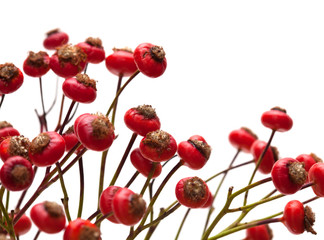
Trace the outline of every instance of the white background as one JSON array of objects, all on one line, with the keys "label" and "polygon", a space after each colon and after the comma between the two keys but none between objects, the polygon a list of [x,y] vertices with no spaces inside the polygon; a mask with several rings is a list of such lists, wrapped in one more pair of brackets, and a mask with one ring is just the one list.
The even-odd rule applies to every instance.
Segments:
[{"label": "white background", "polygon": [[[121,96],[117,112],[116,133],[120,135],[109,151],[105,184],[108,184],[131,135],[123,122],[123,114],[127,109],[143,104],[150,104],[156,109],[162,124],[162,129],[173,135],[178,142],[186,140],[192,135],[201,134],[213,148],[212,156],[203,170],[195,171],[183,167],[175,175],[162,193],[161,198],[156,204],[157,208],[169,206],[175,199],[174,188],[177,181],[186,176],[198,176],[204,179],[227,167],[236,151],[228,142],[229,132],[242,126],[250,127],[262,140],[267,141],[271,131],[263,127],[260,121],[261,113],[275,106],[284,107],[295,122],[292,130],[285,133],[276,133],[272,145],[278,147],[281,157],[295,157],[300,154],[313,152],[320,157],[324,156],[323,144],[324,122],[323,106],[324,50],[324,3],[320,1],[281,0],[277,1],[130,1],[21,1],[14,0],[1,2],[0,63],[12,62],[20,68],[29,51],[44,50],[42,43],[47,31],[58,28],[68,33],[72,44],[84,41],[88,36],[101,37],[107,56],[113,47],[129,47],[134,49],[139,43],[148,42],[163,46],[169,64],[163,77],[152,79],[140,74],[129,86]],[[38,80],[25,76],[25,82],[17,92],[7,95],[0,111],[0,120],[8,120],[24,135],[32,140],[38,133],[39,127],[34,109],[41,111]],[[106,70],[105,64],[90,65],[87,72],[91,78],[97,80],[98,96],[93,104],[80,106],[77,115],[86,112],[106,112],[114,96],[117,79]],[[86,170],[86,189],[84,219],[95,211],[100,160],[100,153],[86,153],[84,159]],[[310,204],[316,214],[315,230],[319,231],[317,237],[307,233],[299,236],[291,235],[281,223],[271,225],[274,231],[274,239],[324,239],[323,226],[324,218],[320,199]],[[247,216],[247,221],[282,211],[285,203],[291,199],[306,200],[314,195],[309,189],[298,194],[261,206]],[[253,167],[249,166],[230,173],[216,202],[216,211],[222,208],[229,185],[237,190],[246,184]],[[207,210],[193,210],[190,214],[179,239],[200,239]],[[178,226],[186,210],[183,206],[158,227],[152,239],[174,239]],[[76,166],[65,177],[70,197],[71,215],[76,217],[78,190],[78,172]],[[102,239],[125,239],[129,228],[104,221],[102,225]],[[54,96],[56,78],[51,71],[43,79],[46,106],[49,107]],[[43,194],[36,202],[44,200],[60,201],[62,193],[58,182]],[[269,182],[263,187],[250,193],[250,201],[259,199],[274,188]],[[116,185],[124,185],[135,171],[128,161]],[[57,121],[61,92],[60,85],[56,107],[48,117],[50,129],[54,129]],[[213,233],[220,231],[236,218],[233,214],[223,219]],[[138,192],[145,180],[140,176],[131,188]],[[243,230],[224,239],[243,239],[245,235]],[[249,154],[240,154],[237,163],[252,159]],[[61,235],[50,236],[43,233],[38,239],[60,239]],[[36,231],[34,227],[30,233],[20,239],[32,239]],[[18,194],[13,192],[10,204],[14,208]],[[167,166],[158,183],[177,160]],[[209,183],[212,190],[216,188],[218,180]],[[44,171],[40,170],[35,181],[40,181]],[[240,206],[242,199],[234,202],[233,206]],[[256,178],[260,179],[267,176],[258,174]]]}]

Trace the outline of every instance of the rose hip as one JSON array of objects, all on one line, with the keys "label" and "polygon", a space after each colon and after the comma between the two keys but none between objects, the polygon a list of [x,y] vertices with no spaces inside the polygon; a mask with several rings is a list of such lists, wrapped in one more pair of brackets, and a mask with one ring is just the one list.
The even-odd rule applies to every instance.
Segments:
[{"label": "rose hip", "polygon": [[246,229],[246,238],[243,239],[245,240],[271,240],[273,237],[272,231],[269,226],[268,224],[264,224],[266,225],[261,225],[253,227]]},{"label": "rose hip", "polygon": [[47,49],[50,50],[54,50],[58,47],[59,47],[68,43],[69,37],[66,33],[61,31],[58,29],[54,29],[50,31],[45,34],[47,35],[43,42],[43,46]]},{"label": "rose hip", "polygon": [[3,64],[0,64],[0,93],[5,94],[13,93],[14,92],[20,88],[23,83],[24,78],[22,73],[21,70],[11,63],[7,63]]},{"label": "rose hip", "polygon": [[92,223],[88,220],[80,219],[82,218],[77,218],[69,223],[64,231],[63,240],[101,240],[100,233],[101,235],[100,230],[96,225]]},{"label": "rose hip", "polygon": [[[135,148],[131,153],[130,155],[130,159],[132,164],[137,170],[139,172],[146,177],[148,177],[154,165],[154,163],[150,160],[144,157],[141,153],[139,148]],[[162,170],[162,165],[159,163],[155,163],[155,169],[152,178],[153,179],[159,176]]]},{"label": "rose hip", "polygon": [[32,226],[32,222],[29,217],[25,214],[23,214],[19,219],[15,225],[14,224],[14,229],[16,236],[21,236],[25,234],[30,230]]},{"label": "rose hip", "polygon": [[258,138],[251,130],[245,127],[241,127],[240,129],[234,130],[229,134],[229,140],[232,145],[236,148],[243,151],[243,152],[250,153],[250,150],[252,145]]},{"label": "rose hip", "polygon": [[46,74],[50,69],[49,62],[50,64],[50,58],[48,54],[46,52],[42,51],[37,52],[37,53],[30,51],[28,56],[24,62],[23,65],[23,69],[25,73],[26,74],[32,77],[40,77]]},{"label": "rose hip", "polygon": [[29,139],[24,137],[24,136],[19,135],[21,136],[15,136],[9,137],[4,140],[0,143],[0,156],[2,160],[2,161],[6,161],[9,157],[18,155],[28,159],[28,151],[30,144],[30,143]]},{"label": "rose hip", "polygon": [[286,110],[282,108],[278,107],[275,107],[270,110],[263,113],[261,117],[261,121],[264,126],[276,131],[282,132],[287,131],[291,129],[293,125],[293,122],[289,115],[287,115]]},{"label": "rose hip", "polygon": [[10,136],[18,136],[20,135],[19,131],[12,126],[9,122],[5,121],[0,121],[0,143],[6,138]]},{"label": "rose hip", "polygon": [[[115,194],[121,187],[115,186],[109,186],[101,193],[99,201],[99,206],[100,210],[104,216],[105,215],[111,213],[112,213],[112,200]],[[120,223],[118,219],[113,215],[109,217],[106,218],[110,221],[114,223]]]},{"label": "rose hip", "polygon": [[312,166],[309,170],[308,175],[308,181],[312,183],[313,183],[312,188],[315,194],[320,197],[324,197],[324,163],[320,162],[313,164]]},{"label": "rose hip", "polygon": [[127,77],[132,75],[137,69],[137,67],[134,60],[133,51],[127,48],[120,49],[114,48],[113,50],[114,52],[106,57],[105,61],[106,67],[112,74],[119,76]]},{"label": "rose hip", "polygon": [[101,62],[105,59],[105,53],[104,49],[102,45],[102,42],[100,38],[96,38],[90,37],[85,40],[85,42],[78,43],[77,46],[81,47],[84,52],[86,53],[87,57],[87,62],[95,64],[97,64]]},{"label": "rose hip", "polygon": [[[278,152],[277,148],[270,146],[267,150],[263,157],[258,169],[261,173],[266,174],[270,173],[275,162],[277,161],[278,157]],[[266,147],[267,143],[263,141],[259,140],[255,140],[251,147],[251,152],[253,156],[255,163],[257,163],[262,153]]]}]

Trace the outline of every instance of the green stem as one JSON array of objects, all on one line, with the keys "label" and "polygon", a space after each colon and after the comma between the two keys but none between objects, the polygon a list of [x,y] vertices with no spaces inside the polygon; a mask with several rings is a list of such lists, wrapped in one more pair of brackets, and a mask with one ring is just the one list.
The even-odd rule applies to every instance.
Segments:
[{"label": "green stem", "polygon": [[82,214],[84,198],[84,174],[83,163],[82,156],[78,161],[79,168],[80,184],[80,192],[78,212],[77,217],[80,218],[81,218]]},{"label": "green stem", "polygon": [[[117,97],[113,110],[111,123],[114,125],[115,125],[115,118],[117,109],[118,99]],[[117,95],[120,88],[121,88],[122,78],[123,80],[123,75],[121,74],[118,79],[117,87],[116,91],[116,95]]]},{"label": "green stem", "polygon": [[106,150],[102,152],[102,153],[100,169],[99,179],[98,196],[98,208],[99,206],[99,201],[101,194],[103,190],[104,180],[105,174],[105,170],[106,162],[108,151],[109,149]]},{"label": "green stem", "polygon": [[176,240],[178,239],[184,224],[190,212],[191,208],[188,208],[182,220],[176,235],[175,240]]},{"label": "green stem", "polygon": [[156,162],[153,162],[153,165],[147,178],[146,179],[145,183],[140,193],[141,197],[142,195],[143,197],[144,193],[149,185],[151,180],[156,168],[157,164]]},{"label": "green stem", "polygon": [[1,199],[0,202],[0,210],[2,213],[4,217],[6,222],[7,228],[5,228],[8,232],[10,236],[12,239],[16,239],[14,229],[13,227],[14,225],[7,211],[6,210],[5,206],[3,204],[2,197],[4,193],[5,188],[2,186],[0,190]]},{"label": "green stem", "polygon": [[61,168],[59,164],[60,163],[56,163],[56,167],[58,171],[58,175],[59,177],[62,190],[64,197],[62,200],[65,211],[66,216],[68,221],[70,222],[71,221],[71,217],[70,215],[68,203],[69,199],[65,184],[64,182],[63,175]]}]

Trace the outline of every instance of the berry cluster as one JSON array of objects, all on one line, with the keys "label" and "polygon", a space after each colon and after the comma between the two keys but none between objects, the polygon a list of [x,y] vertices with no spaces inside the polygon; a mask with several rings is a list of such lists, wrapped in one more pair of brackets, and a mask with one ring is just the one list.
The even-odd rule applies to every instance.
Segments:
[{"label": "berry cluster", "polygon": [[[305,231],[316,234],[313,228],[315,215],[307,204],[324,196],[324,163],[314,154],[301,154],[294,158],[290,157],[280,158],[278,149],[270,145],[275,133],[290,131],[294,122],[283,108],[275,107],[263,113],[260,122],[267,128],[271,129],[271,135],[268,141],[261,141],[247,126],[229,132],[228,141],[238,151],[228,168],[205,180],[197,176],[185,176],[177,182],[173,196],[175,200],[170,206],[161,208],[159,215],[154,217],[155,203],[167,183],[177,170],[184,166],[193,171],[202,169],[211,158],[212,148],[202,136],[194,135],[178,143],[171,134],[161,129],[160,119],[152,105],[145,104],[131,108],[124,113],[124,124],[133,134],[112,179],[108,186],[104,186],[105,166],[108,150],[116,144],[115,119],[118,100],[125,88],[140,73],[150,78],[157,78],[165,72],[167,65],[164,48],[148,43],[139,44],[134,51],[128,48],[113,49],[113,53],[107,56],[103,47],[101,39],[90,37],[83,42],[76,44],[69,43],[69,36],[58,29],[48,32],[43,44],[46,51],[30,52],[22,65],[23,72],[12,63],[0,64],[0,111],[6,95],[14,92],[22,86],[24,77],[38,78],[41,86],[42,78],[50,71],[64,80],[61,85],[63,94],[57,126],[50,130],[47,121],[48,111],[44,108],[42,90],[41,95],[43,110],[41,115],[37,114],[40,124],[40,131],[31,141],[4,119],[0,119],[0,157],[3,163],[0,170],[1,187],[0,192],[0,239],[18,239],[29,231],[33,224],[38,230],[34,239],[41,234],[55,234],[63,232],[63,240],[91,240],[108,239],[101,231],[101,222],[107,220],[112,224],[119,224],[131,227],[126,240],[135,239],[141,233],[146,231],[146,239],[150,239],[158,225],[181,206],[188,209],[180,225],[176,237],[178,239],[185,220],[188,216],[191,209],[209,209],[201,239],[206,240],[218,239],[238,231],[246,229],[246,240],[270,240],[274,234],[268,225],[280,221],[292,234],[300,234]],[[97,80],[92,79],[86,72],[90,64],[97,64],[104,61],[108,71],[119,78],[116,94],[106,113],[78,113],[78,104],[90,104],[97,99]],[[83,154],[88,151],[102,152],[102,159],[99,183],[98,206],[87,206],[93,209],[93,214],[87,217],[83,215],[84,183]],[[292,200],[288,202],[282,212],[248,222],[243,222],[244,216],[257,207],[302,190],[311,186],[315,195],[307,201]],[[215,203],[220,188],[230,171],[253,163],[254,169],[246,186],[235,192],[230,186],[224,206],[212,220]],[[78,163],[79,167],[80,183],[80,198],[77,216],[71,216],[68,190],[65,185],[65,173]],[[55,182],[59,180],[63,191],[62,205],[50,199],[37,203],[38,197]],[[274,190],[257,202],[248,202],[249,190],[260,186],[268,182],[272,182]],[[212,236],[216,226],[225,215],[232,212],[241,212],[239,218],[221,232]],[[128,157],[136,172],[124,186],[115,185],[117,178],[123,174],[122,170]],[[35,181],[38,168],[44,168],[47,173],[23,206],[22,203],[31,185],[38,185]],[[161,178],[164,166],[169,162],[174,162],[177,157],[178,161],[166,175],[155,192],[152,185],[156,178]],[[133,192],[131,185],[140,173],[146,179],[140,192]],[[253,160],[237,165],[233,164],[240,152],[251,155]],[[22,192],[15,209],[11,206],[10,192]],[[241,194],[245,194],[242,206],[235,208],[231,208],[232,201]],[[219,176],[223,177],[214,193],[208,182]],[[62,119],[64,97],[71,99],[71,105]],[[253,181],[257,172],[268,177],[258,181]],[[138,136],[142,138],[137,146],[134,145]],[[129,77],[125,83],[121,85],[123,77]],[[7,193],[5,204],[3,194]],[[48,51],[54,51],[50,57]],[[145,195],[149,189],[149,196]]]}]

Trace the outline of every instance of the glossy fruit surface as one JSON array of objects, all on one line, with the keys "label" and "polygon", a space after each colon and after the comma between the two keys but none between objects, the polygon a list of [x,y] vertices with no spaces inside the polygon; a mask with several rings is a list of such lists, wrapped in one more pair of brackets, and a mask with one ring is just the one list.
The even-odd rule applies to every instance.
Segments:
[{"label": "glossy fruit surface", "polygon": [[190,208],[200,208],[204,206],[208,200],[209,196],[209,189],[206,183],[201,179],[197,177],[187,177],[182,179],[176,184],[175,192],[176,196],[176,197],[180,204]]},{"label": "glossy fruit surface", "polygon": [[301,154],[296,157],[296,161],[297,160],[300,162],[304,163],[304,167],[307,172],[309,172],[309,170],[312,166],[313,165],[318,162],[322,162],[322,160],[313,153],[309,154]]},{"label": "glossy fruit surface", "polygon": [[7,189],[11,191],[19,191],[27,189],[32,183],[34,178],[34,173],[32,165],[28,160],[20,156],[14,156],[7,159],[2,166],[0,170],[0,179],[3,186]]},{"label": "glossy fruit surface", "polygon": [[43,42],[43,45],[46,49],[51,50],[55,50],[56,48],[66,44],[67,43],[68,43],[69,38],[68,34],[59,30],[60,29],[54,29],[48,32],[47,31],[47,35]]},{"label": "glossy fruit surface", "polygon": [[141,140],[139,148],[142,155],[146,158],[152,160],[150,161],[158,162],[162,162],[167,160],[174,156],[177,150],[177,144],[174,138],[168,133],[164,131],[160,130],[155,130],[157,131],[150,132]]},{"label": "glossy fruit surface", "polygon": [[103,48],[101,39],[89,37],[85,41],[85,42],[78,43],[77,46],[81,47],[83,51],[87,54],[87,62],[95,64],[102,62],[105,58],[105,53],[104,48]]},{"label": "glossy fruit surface", "polygon": [[30,144],[30,143],[29,139],[24,137],[25,136],[12,136],[3,140],[0,144],[0,157],[2,161],[6,161],[9,157],[16,156],[18,155],[28,159],[28,151]]},{"label": "glossy fruit surface", "polygon": [[23,69],[24,73],[32,77],[40,77],[46,74],[50,69],[49,62],[50,64],[50,58],[48,54],[46,52],[42,51],[37,52],[37,53],[30,51],[28,56],[24,62],[23,65]]},{"label": "glossy fruit surface", "polygon": [[143,43],[139,45],[138,45],[134,51],[134,59],[137,66],[140,71],[141,72],[145,75],[149,77],[154,78],[158,77],[162,75],[166,69],[167,65],[167,61],[165,57],[165,53],[162,47],[154,45],[150,43]]},{"label": "glossy fruit surface", "polygon": [[[105,215],[112,212],[112,200],[115,194],[120,188],[121,187],[116,186],[109,186],[102,192],[99,201],[99,208],[103,215]],[[110,221],[114,223],[119,223],[119,222],[114,215],[111,216],[106,218]]]},{"label": "glossy fruit surface", "polygon": [[208,208],[212,206],[214,199],[213,195],[210,190],[208,194],[208,199],[205,204],[200,207],[203,208]]},{"label": "glossy fruit surface", "polygon": [[184,164],[185,165],[192,169],[196,170],[200,169],[205,165],[209,158],[211,153],[211,147],[209,146],[204,138],[198,135],[195,135],[190,137],[187,141],[183,141],[178,144],[177,152]]},{"label": "glossy fruit surface", "polygon": [[88,220],[77,218],[69,223],[64,231],[63,240],[101,240],[99,228]]},{"label": "glossy fruit surface", "polygon": [[[261,173],[266,174],[270,173],[274,164],[278,157],[278,154],[276,148],[272,147],[269,147],[266,152],[258,169]],[[266,147],[267,143],[263,141],[259,140],[255,140],[251,147],[251,153],[254,159],[255,163],[257,163],[262,153]]]},{"label": "glossy fruit surface", "polygon": [[[131,153],[130,155],[130,159],[132,164],[137,170],[139,172],[146,177],[148,177],[150,173],[150,172],[154,165],[152,161],[142,156],[142,155],[139,148],[135,148]],[[154,163],[156,164],[154,172],[152,177],[153,179],[159,176],[162,170],[162,165],[159,163]]]},{"label": "glossy fruit surface", "polygon": [[126,125],[129,129],[142,136],[144,136],[149,132],[151,132],[160,129],[161,124],[159,119],[156,113],[154,107],[153,109],[151,105],[141,105],[137,107],[129,109],[125,114],[124,117],[124,121]]},{"label": "glossy fruit surface", "polygon": [[308,178],[309,182],[313,182],[312,188],[315,194],[320,197],[324,197],[324,163],[320,162],[318,162],[311,167],[308,173]]},{"label": "glossy fruit surface", "polygon": [[92,79],[90,79],[88,75],[79,73],[74,77],[65,79],[65,80],[62,85],[62,89],[64,93],[64,95],[73,100],[74,101],[84,103],[90,103],[94,101],[96,99],[97,93],[96,85],[96,81]]},{"label": "glossy fruit surface", "polygon": [[302,203],[300,201],[296,200],[292,200],[287,203],[284,209],[284,211],[282,221],[289,231],[294,234],[299,234],[303,233],[305,229],[304,220],[305,215],[304,211],[304,207]]},{"label": "glossy fruit surface", "polygon": [[287,131],[291,129],[293,125],[293,122],[289,115],[287,115],[286,110],[278,107],[275,107],[270,110],[263,113],[261,117],[261,121],[264,126],[276,131],[282,132]]},{"label": "glossy fruit surface", "polygon": [[[62,135],[63,139],[64,137],[65,143],[65,151],[68,152],[77,144],[79,143],[79,141],[75,133],[74,132],[74,126],[70,126]],[[75,152],[77,154],[85,147],[81,145],[82,146],[79,146]]]},{"label": "glossy fruit surface", "polygon": [[15,66],[14,64],[10,63],[6,63],[4,64],[0,64],[0,93],[5,94],[13,93],[14,92],[20,88],[23,83],[24,78],[23,74],[20,69]]},{"label": "glossy fruit surface", "polygon": [[33,222],[38,228],[39,230],[49,234],[52,234],[60,232],[65,228],[66,220],[64,212],[62,207],[58,204],[54,202],[45,201],[45,202],[40,203],[36,204],[31,208],[30,212],[30,216]]},{"label": "glossy fruit surface", "polygon": [[257,226],[246,229],[246,238],[243,240],[271,240],[272,238],[272,232],[268,225],[260,225],[258,226]]},{"label": "glossy fruit surface", "polygon": [[5,121],[0,121],[0,143],[6,138],[10,136],[18,136],[20,135],[19,131],[12,126],[9,122]]},{"label": "glossy fruit surface", "polygon": [[132,75],[137,69],[137,67],[134,60],[133,52],[129,49],[125,48],[126,49],[120,49],[114,48],[113,50],[114,52],[106,57],[105,62],[106,68],[114,75],[127,77]]},{"label": "glossy fruit surface", "polygon": [[17,236],[21,236],[25,234],[30,230],[32,226],[32,222],[29,217],[25,214],[23,214],[19,219],[15,225],[14,224],[14,229],[15,233]]},{"label": "glossy fruit surface", "polygon": [[127,188],[120,188],[115,194],[112,201],[112,208],[114,215],[119,222],[123,224],[128,226],[132,226],[139,222],[144,214],[146,209],[146,204],[144,200],[140,195],[135,193],[131,190]]},{"label": "glossy fruit surface", "polygon": [[259,139],[258,138],[250,129],[243,127],[242,128],[235,130],[231,131],[228,137],[229,138],[229,142],[236,148],[243,151],[243,152],[250,153],[250,151],[251,147],[255,140]]},{"label": "glossy fruit surface", "polygon": [[33,164],[39,167],[44,167],[49,166],[57,162],[63,155],[65,151],[65,142],[63,137],[57,133],[53,131],[49,131],[47,132],[41,133],[32,140],[29,151],[29,157]]}]

